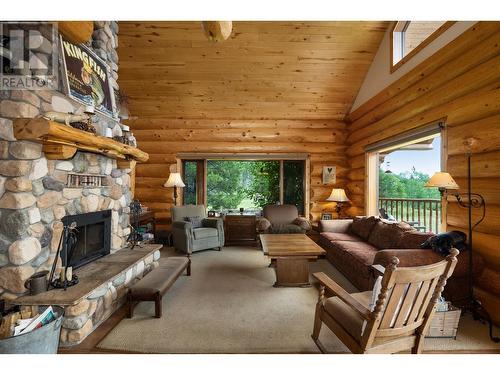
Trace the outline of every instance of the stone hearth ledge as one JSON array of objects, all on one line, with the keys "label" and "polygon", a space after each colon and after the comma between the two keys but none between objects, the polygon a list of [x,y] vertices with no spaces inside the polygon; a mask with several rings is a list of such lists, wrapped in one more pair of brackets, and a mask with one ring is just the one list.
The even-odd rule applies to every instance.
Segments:
[{"label": "stone hearth ledge", "polygon": [[152,244],[132,249],[125,248],[86,265],[76,270],[75,274],[79,277],[79,283],[69,288],[65,291],[61,289],[54,289],[34,296],[28,295],[17,298],[14,303],[21,305],[58,305],[65,308],[65,315],[63,319],[60,341],[60,346],[72,346],[81,342],[125,302],[126,298],[127,287],[158,266],[161,245]]}]

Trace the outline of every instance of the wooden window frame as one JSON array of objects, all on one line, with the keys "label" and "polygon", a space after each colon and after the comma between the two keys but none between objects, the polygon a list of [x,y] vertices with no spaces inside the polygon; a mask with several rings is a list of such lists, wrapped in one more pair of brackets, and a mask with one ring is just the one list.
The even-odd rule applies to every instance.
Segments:
[{"label": "wooden window frame", "polygon": [[[179,168],[183,181],[186,181],[185,177],[184,162],[196,162],[196,205],[202,204],[206,206],[206,196],[205,192],[206,186],[206,160],[192,159],[181,159],[180,162],[180,168]],[[185,204],[184,199],[183,189],[179,189],[181,201],[183,205]]]},{"label": "wooden window frame", "polygon": [[[208,160],[245,160],[280,161],[280,202],[284,201],[283,188],[283,162],[290,160],[304,160],[304,208],[304,217],[308,218],[310,211],[310,155],[308,154],[220,154],[216,153],[212,154],[208,153],[204,154],[186,153],[177,155],[177,165],[183,177],[184,175],[184,161],[197,161],[197,204],[202,204],[207,208],[207,164]],[[183,189],[180,189],[181,202],[184,202]],[[200,175],[200,169],[202,169],[202,179],[199,179]]]},{"label": "wooden window frame", "polygon": [[[452,26],[457,22],[455,21],[448,21],[443,24],[411,51],[395,64],[394,63],[394,33],[397,28],[401,28],[402,32],[406,29],[411,21],[397,21],[392,25],[390,35],[390,72],[393,73],[402,66],[433,41],[441,35]],[[404,43],[404,39],[402,39],[402,43]]]},{"label": "wooden window frame", "polygon": [[[379,154],[392,149],[396,149],[407,142],[410,137],[415,136],[411,143],[416,142],[420,139],[424,139],[429,136],[422,135],[427,132],[427,128],[439,127],[435,131],[441,139],[440,161],[441,171],[447,171],[447,155],[448,151],[447,132],[447,125],[446,118],[442,118],[434,121],[420,127],[369,145],[365,149],[365,189],[366,193],[365,200],[365,212],[367,216],[378,216],[379,186]],[[441,215],[441,231],[445,232],[447,228],[446,216],[447,214],[447,200],[442,196]],[[397,147],[396,142],[401,142]]]}]

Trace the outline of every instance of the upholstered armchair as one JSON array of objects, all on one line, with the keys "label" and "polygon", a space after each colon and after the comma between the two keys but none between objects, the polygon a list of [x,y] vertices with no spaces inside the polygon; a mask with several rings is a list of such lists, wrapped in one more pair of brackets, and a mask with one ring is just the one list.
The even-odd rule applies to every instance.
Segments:
[{"label": "upholstered armchair", "polygon": [[263,212],[263,217],[259,218],[257,222],[257,232],[261,234],[263,233],[274,234],[306,233],[311,227],[310,222],[305,218],[299,216],[297,207],[293,205],[269,205],[264,207]]},{"label": "upholstered armchair", "polygon": [[207,218],[205,207],[201,205],[174,206],[171,211],[172,223],[172,232],[174,248],[178,251],[190,254],[197,251],[216,248],[220,251],[224,245],[224,232],[222,219],[218,218]]}]

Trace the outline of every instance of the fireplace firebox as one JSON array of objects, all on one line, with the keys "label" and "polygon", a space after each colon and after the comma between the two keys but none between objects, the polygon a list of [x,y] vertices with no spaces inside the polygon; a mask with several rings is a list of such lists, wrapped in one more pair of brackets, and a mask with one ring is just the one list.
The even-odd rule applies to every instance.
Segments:
[{"label": "fireplace firebox", "polygon": [[74,215],[65,216],[62,221],[65,226],[75,223],[77,231],[76,240],[76,244],[73,250],[68,252],[68,266],[76,269],[106,255],[110,254],[111,230],[111,210],[105,210],[96,212]]}]

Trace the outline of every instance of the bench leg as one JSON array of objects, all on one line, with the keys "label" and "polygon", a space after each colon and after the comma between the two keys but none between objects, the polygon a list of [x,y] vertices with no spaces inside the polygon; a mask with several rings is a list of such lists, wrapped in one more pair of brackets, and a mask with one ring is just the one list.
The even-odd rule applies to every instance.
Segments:
[{"label": "bench leg", "polygon": [[189,254],[188,255],[188,264],[186,270],[187,277],[188,276],[192,275],[191,274],[191,258]]},{"label": "bench leg", "polygon": [[133,317],[134,301],[133,303],[132,297],[129,291],[127,298],[128,308],[128,312],[127,316],[129,319]]},{"label": "bench leg", "polygon": [[157,318],[161,318],[162,314],[162,297],[160,293],[158,293],[155,298],[155,317]]}]

